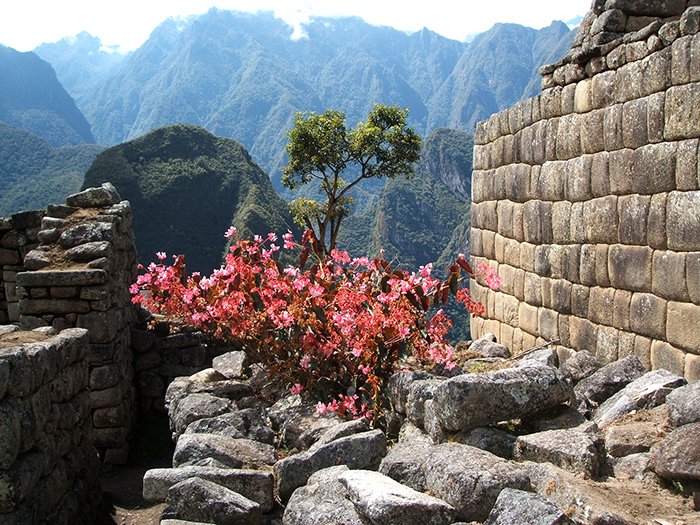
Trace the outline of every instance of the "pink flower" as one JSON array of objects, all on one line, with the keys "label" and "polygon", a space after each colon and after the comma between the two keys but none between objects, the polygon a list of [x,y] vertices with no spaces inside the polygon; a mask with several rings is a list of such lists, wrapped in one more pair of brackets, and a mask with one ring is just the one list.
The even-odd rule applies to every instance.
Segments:
[{"label": "pink flower", "polygon": [[304,389],[304,388],[301,384],[297,383],[290,388],[290,393],[293,395],[299,395]]},{"label": "pink flower", "polygon": [[428,277],[431,275],[432,267],[432,263],[429,263],[424,266],[420,266],[419,273],[422,277]]},{"label": "pink flower", "polygon": [[334,248],[331,252],[331,256],[334,261],[341,263],[346,264],[350,262],[350,257],[347,251],[341,251]]},{"label": "pink flower", "polygon": [[162,261],[163,260],[166,258],[166,253],[164,252],[156,252],[156,257],[160,260]]},{"label": "pink flower", "polygon": [[305,355],[301,358],[300,363],[301,367],[305,370],[307,370],[311,360],[310,356],[306,355]]},{"label": "pink flower", "polygon": [[268,232],[267,238],[270,242],[274,242],[277,241],[277,236],[275,233],[271,232],[269,234]]},{"label": "pink flower", "polygon": [[283,235],[284,245],[284,249],[292,250],[295,246],[293,234],[289,231]]},{"label": "pink flower", "polygon": [[231,238],[235,236],[237,232],[237,230],[235,227],[231,226],[231,227],[227,229],[224,235],[225,235],[225,237],[230,239]]}]

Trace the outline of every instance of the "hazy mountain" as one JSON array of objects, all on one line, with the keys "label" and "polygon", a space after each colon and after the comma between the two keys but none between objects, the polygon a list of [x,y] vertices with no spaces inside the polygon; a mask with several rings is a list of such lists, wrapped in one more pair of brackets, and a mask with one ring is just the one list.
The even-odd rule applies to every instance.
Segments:
[{"label": "hazy mountain", "polygon": [[0,121],[10,126],[28,131],[43,138],[53,146],[75,145],[95,142],[88,123],[69,94],[58,81],[50,64],[41,59],[35,53],[21,53],[13,49],[0,45]]},{"label": "hazy mountain", "polygon": [[48,204],[64,202],[66,196],[78,191],[82,184],[85,172],[97,155],[104,148],[94,145],[64,146],[56,149],[45,140],[31,133],[0,123],[0,217],[6,217],[13,213],[25,210],[45,208]]},{"label": "hazy mountain", "polygon": [[467,43],[450,40],[425,29],[411,35],[386,27],[371,26],[358,18],[315,18],[303,27],[304,37],[292,39],[293,28],[269,13],[247,14],[229,11],[212,10],[206,14],[183,21],[168,20],[155,29],[146,44],[109,69],[100,55],[81,67],[81,47],[95,53],[96,42],[87,36],[77,37],[72,54],[68,40],[60,45],[59,58],[51,58],[48,47],[40,50],[48,59],[55,60],[62,77],[77,79],[68,66],[90,73],[91,93],[71,87],[100,143],[114,144],[143,134],[154,128],[183,121],[201,126],[216,134],[240,141],[269,174],[279,189],[279,170],[284,164],[285,131],[290,128],[296,111],[323,111],[329,108],[345,111],[350,126],[363,119],[376,102],[408,107],[410,124],[423,135],[443,126],[471,132],[475,122],[523,98],[537,70],[570,32],[562,22],[541,30],[501,24]]},{"label": "hazy mountain", "polygon": [[133,208],[136,245],[141,262],[153,261],[157,250],[170,254],[186,254],[189,271],[209,272],[220,264],[226,243],[224,232],[233,224],[244,237],[253,234],[264,235],[271,231],[281,234],[293,227],[286,204],[275,192],[266,173],[261,170],[242,146],[233,140],[215,136],[199,127],[188,125],[175,125],[158,129],[138,138],[103,151],[96,159],[85,175],[84,187],[97,186],[106,181],[112,182],[123,198],[129,200]]}]

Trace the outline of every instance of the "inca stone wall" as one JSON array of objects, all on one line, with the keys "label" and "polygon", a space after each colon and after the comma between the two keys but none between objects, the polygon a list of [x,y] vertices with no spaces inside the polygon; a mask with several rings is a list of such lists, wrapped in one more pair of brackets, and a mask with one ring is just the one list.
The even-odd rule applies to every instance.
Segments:
[{"label": "inca stone wall", "polygon": [[98,480],[99,460],[92,441],[92,427],[90,416],[89,370],[86,358],[89,352],[87,330],[72,328],[51,337],[43,328],[33,332],[21,332],[16,325],[0,325],[0,523],[16,525],[35,525],[41,523],[57,523],[91,524],[102,499]]},{"label": "inca stone wall", "polygon": [[700,11],[695,0],[596,0],[567,56],[555,65],[543,67],[543,93],[479,123],[475,136],[471,250],[476,261],[487,261],[504,280],[500,292],[494,292],[474,282],[473,294],[487,305],[486,317],[472,321],[473,337],[491,332],[517,352],[547,341],[556,341],[562,349],[589,350],[609,362],[636,354],[648,368],[665,368],[693,380],[700,379],[700,167],[697,156],[700,131]]},{"label": "inca stone wall", "polygon": [[[8,298],[18,299],[16,310],[9,308],[8,319],[14,322],[19,314],[19,326],[28,330],[39,327],[51,327],[58,331],[72,327],[86,328],[89,334],[88,361],[91,417],[94,428],[94,442],[103,460],[109,463],[124,463],[127,458],[130,433],[135,415],[135,399],[133,361],[130,340],[130,328],[135,316],[128,291],[129,284],[134,281],[136,269],[131,210],[128,201],[122,201],[113,186],[107,184],[68,197],[65,205],[49,205],[37,229],[36,236],[40,244],[23,255],[14,270],[25,269],[14,274],[12,270],[4,272],[6,293],[10,290]],[[15,215],[10,221],[17,230]],[[15,279],[14,286],[8,277]]]}]

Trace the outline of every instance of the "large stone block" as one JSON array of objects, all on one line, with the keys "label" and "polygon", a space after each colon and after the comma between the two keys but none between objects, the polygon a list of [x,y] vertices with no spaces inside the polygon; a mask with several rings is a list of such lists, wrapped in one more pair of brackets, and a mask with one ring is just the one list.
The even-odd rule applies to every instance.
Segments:
[{"label": "large stone block", "polygon": [[615,328],[622,330],[630,330],[630,307],[632,294],[630,291],[618,289],[614,294],[614,302],[612,324]]},{"label": "large stone block", "polygon": [[596,273],[596,246],[592,244],[585,244],[581,245],[579,275],[581,284],[589,286],[593,286],[597,284]]},{"label": "large stone block", "polygon": [[625,148],[636,149],[649,143],[647,119],[647,100],[644,98],[628,101],[623,106],[622,122],[623,130],[623,143]]},{"label": "large stone block", "polygon": [[604,108],[613,105],[615,102],[616,71],[605,71],[593,77],[591,87],[591,101],[593,106],[599,108]]},{"label": "large stone block", "polygon": [[589,200],[592,196],[591,189],[591,172],[593,165],[593,155],[585,155],[566,162],[565,172],[566,172],[565,186],[564,190],[566,199],[572,202]]},{"label": "large stone block", "polygon": [[656,340],[651,343],[651,365],[654,370],[664,369],[678,375],[683,376],[685,371],[685,361],[686,353],[682,350],[677,348],[666,342]]},{"label": "large stone block", "polygon": [[650,144],[651,143],[658,143],[664,140],[663,134],[665,101],[665,92],[647,96],[647,131]]},{"label": "large stone block", "polygon": [[653,251],[650,247],[636,246],[612,245],[608,252],[608,266],[611,285],[616,288],[634,291],[642,291],[646,292],[651,291],[652,277],[652,259]]},{"label": "large stone block", "polygon": [[538,329],[539,325],[538,308],[526,303],[520,303],[518,316],[520,325],[520,328],[532,334],[539,335]]},{"label": "large stone block", "polygon": [[613,318],[615,289],[607,287],[594,287],[590,289],[590,294],[588,304],[588,315],[591,321],[598,324],[604,324],[608,325],[612,324]]},{"label": "large stone block", "polygon": [[664,300],[652,294],[644,293],[634,293],[632,297],[630,308],[630,322],[631,328],[635,333],[658,339],[665,339],[666,335],[666,321],[667,301]]},{"label": "large stone block", "polygon": [[647,231],[647,220],[651,198],[650,196],[636,195],[621,196],[618,200],[619,230],[619,241],[623,244],[646,245]]},{"label": "large stone block", "polygon": [[607,151],[592,155],[590,178],[591,176],[591,193],[593,197],[603,197],[608,195],[611,193],[610,178],[610,155]]},{"label": "large stone block", "polygon": [[574,316],[570,316],[569,321],[569,342],[572,347],[577,350],[587,350],[592,353],[595,353],[597,342],[597,326],[587,319]]},{"label": "large stone block", "polygon": [[596,272],[596,283],[600,286],[608,287],[610,284],[608,262],[608,256],[609,246],[604,244],[599,244],[595,246],[595,252],[596,262],[595,266]]},{"label": "large stone block", "polygon": [[660,193],[652,196],[649,208],[649,215],[647,221],[647,242],[649,246],[655,249],[667,249],[666,211],[667,207],[667,193]]},{"label": "large stone block", "polygon": [[682,191],[697,190],[699,182],[698,177],[698,145],[699,141],[695,139],[679,142],[677,150],[676,165],[676,189]]},{"label": "large stone block", "polygon": [[666,140],[681,140],[691,138],[700,137],[700,84],[696,83],[672,87],[667,91],[665,104],[665,127],[664,136]]},{"label": "large stone block", "polygon": [[700,191],[681,192],[673,191],[668,194],[667,209],[667,224],[668,246],[670,250],[685,251],[690,251],[697,250],[700,246]]},{"label": "large stone block", "polygon": [[617,200],[617,196],[611,195],[610,196],[598,198],[584,203],[584,217],[586,240],[587,242],[596,244],[600,243],[613,244],[618,242],[618,236],[617,227],[618,223]]},{"label": "large stone block", "polygon": [[694,304],[700,304],[700,280],[696,278],[700,273],[700,251],[686,253],[686,272],[685,279],[690,299]]},{"label": "large stone block", "polygon": [[670,142],[655,144],[650,144],[634,151],[632,178],[631,183],[632,193],[647,194],[656,194],[673,190],[675,187],[676,143]]},{"label": "large stone block", "polygon": [[700,326],[700,305],[689,303],[671,302],[668,303],[667,315],[666,336],[668,342],[677,347],[700,356],[700,336],[697,331]]},{"label": "large stone block", "polygon": [[655,251],[653,256],[652,285],[652,292],[662,298],[679,301],[689,301],[690,299],[686,285],[686,254],[669,251]]}]

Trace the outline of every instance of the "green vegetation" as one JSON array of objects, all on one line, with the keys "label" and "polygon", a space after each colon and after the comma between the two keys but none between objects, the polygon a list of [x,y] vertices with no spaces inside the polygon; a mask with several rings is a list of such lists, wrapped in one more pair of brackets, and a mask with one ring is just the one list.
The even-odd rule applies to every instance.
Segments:
[{"label": "green vegetation", "polygon": [[0,216],[8,216],[13,213],[25,210],[45,208],[48,204],[64,202],[66,196],[78,191],[82,184],[85,172],[102,148],[93,144],[55,148],[43,139],[23,130],[16,129],[0,123]]},{"label": "green vegetation", "polygon": [[106,150],[97,157],[85,176],[84,187],[97,186],[106,181],[112,182],[123,198],[130,201],[133,209],[136,244],[140,260],[146,263],[154,259],[156,251],[166,251],[169,255],[186,253],[189,271],[209,272],[220,264],[226,245],[224,233],[231,225],[236,226],[242,235],[265,234],[271,231],[281,234],[293,227],[285,202],[276,195],[267,175],[256,165],[242,146],[233,140],[217,137],[199,127],[187,125],[175,125],[155,130],[144,136]]}]

